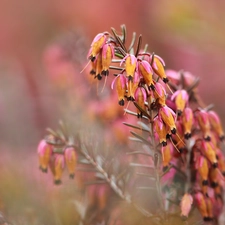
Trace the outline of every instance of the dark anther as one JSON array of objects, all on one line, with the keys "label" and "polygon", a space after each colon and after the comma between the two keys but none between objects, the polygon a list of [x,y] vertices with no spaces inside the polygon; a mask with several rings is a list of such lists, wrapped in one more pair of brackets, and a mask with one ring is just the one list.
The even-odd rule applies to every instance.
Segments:
[{"label": "dark anther", "polygon": [[99,74],[96,76],[98,80],[101,80],[102,78],[103,77]]},{"label": "dark anther", "polygon": [[128,99],[126,100],[130,101],[134,101],[134,98],[131,96],[130,96],[126,98]]},{"label": "dark anther", "polygon": [[162,143],[163,146],[166,146],[167,144],[166,140],[165,142],[164,140]]},{"label": "dark anther", "polygon": [[133,76],[129,75],[128,77],[128,81],[133,81]]},{"label": "dark anther", "polygon": [[184,135],[185,139],[189,139],[191,137],[191,133],[187,133]]},{"label": "dark anther", "polygon": [[93,62],[94,62],[96,57],[94,56],[90,56],[89,59]]},{"label": "dark anther", "polygon": [[218,167],[218,163],[214,163],[212,164],[213,168],[217,168]]},{"label": "dark anther", "polygon": [[54,183],[56,185],[60,185],[62,183],[61,180],[55,180]]},{"label": "dark anther", "polygon": [[124,102],[125,103],[123,99],[118,102],[120,106],[124,106]]},{"label": "dark anther", "polygon": [[149,87],[149,90],[151,88],[154,92],[155,88],[155,87],[152,83]]},{"label": "dark anther", "polygon": [[208,180],[203,180],[202,183],[203,186],[208,186]]},{"label": "dark anther", "polygon": [[169,81],[168,78],[163,78],[163,82],[166,83],[170,82]]},{"label": "dark anther", "polygon": [[171,136],[172,135],[168,133],[167,135],[166,133],[166,139],[169,139]]},{"label": "dark anther", "polygon": [[181,110],[177,110],[178,117],[179,116],[181,116],[182,115],[182,111]]},{"label": "dark anther", "polygon": [[103,70],[101,73],[102,75],[107,76],[109,75],[109,70]]},{"label": "dark anther", "polygon": [[223,176],[225,176],[225,171],[222,172]]},{"label": "dark anther", "polygon": [[90,74],[95,75],[96,73],[96,71],[92,69],[90,72]]},{"label": "dark anther", "polygon": [[172,134],[176,134],[176,128],[174,128],[171,130]]},{"label": "dark anther", "polygon": [[210,135],[209,137],[208,135],[205,139],[204,137],[205,141],[211,141]]},{"label": "dark anther", "polygon": [[225,135],[221,135],[223,136],[220,136],[220,140],[223,141],[225,139]]},{"label": "dark anther", "polygon": [[74,173],[72,174],[70,174],[69,177],[70,179],[74,179],[75,175]]},{"label": "dark anther", "polygon": [[212,182],[211,185],[212,188],[216,188],[218,186],[218,182]]}]

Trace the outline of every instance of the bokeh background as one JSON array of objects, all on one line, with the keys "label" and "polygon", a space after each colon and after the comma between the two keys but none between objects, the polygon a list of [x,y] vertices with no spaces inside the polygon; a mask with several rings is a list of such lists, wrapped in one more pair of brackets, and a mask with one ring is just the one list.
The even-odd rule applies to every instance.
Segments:
[{"label": "bokeh background", "polygon": [[[176,0],[171,1],[163,0],[141,0],[137,1],[101,0],[96,1],[84,0],[0,0],[0,133],[0,190],[1,205],[3,211],[18,218],[25,212],[31,215],[35,205],[42,204],[36,200],[40,196],[44,196],[43,191],[47,195],[45,190],[49,176],[44,177],[39,173],[36,152],[36,147],[39,141],[45,134],[45,128],[51,126],[56,127],[58,120],[67,116],[74,119],[79,118],[83,111],[78,108],[88,110],[88,103],[87,98],[89,89],[83,83],[81,71],[86,62],[86,55],[92,39],[97,33],[108,30],[113,27],[119,30],[121,24],[126,24],[129,38],[131,37],[133,31],[143,35],[143,42],[149,44],[149,50],[159,55],[165,60],[167,69],[182,70],[188,71],[201,78],[199,91],[206,104],[215,103],[215,109],[221,117],[225,125],[224,89],[225,41],[225,2],[221,0],[212,1]],[[19,205],[26,200],[27,204],[24,208]]]}]

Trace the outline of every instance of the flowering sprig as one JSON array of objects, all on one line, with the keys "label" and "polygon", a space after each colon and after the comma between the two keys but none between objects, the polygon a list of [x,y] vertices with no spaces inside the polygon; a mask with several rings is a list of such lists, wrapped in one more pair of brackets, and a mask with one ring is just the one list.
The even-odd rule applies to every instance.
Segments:
[{"label": "flowering sprig", "polygon": [[[67,165],[70,178],[74,177],[76,166],[80,161],[79,155],[83,155],[90,164],[102,174],[101,179],[107,182],[117,195],[128,203],[132,204],[146,217],[151,218],[151,224],[172,223],[174,215],[181,215],[181,219],[187,219],[195,207],[197,207],[204,221],[218,224],[218,220],[223,204],[223,193],[225,170],[225,161],[222,151],[222,143],[224,139],[224,133],[220,119],[216,112],[212,111],[211,106],[206,107],[199,95],[197,87],[200,79],[185,71],[179,71],[165,70],[165,62],[159,55],[147,51],[147,44],[142,50],[142,36],[140,35],[135,48],[135,34],[129,47],[126,43],[126,29],[123,24],[121,36],[114,28],[110,28],[112,32],[104,32],[97,35],[92,42],[88,55],[92,67],[90,73],[95,78],[100,81],[103,76],[115,75],[111,87],[115,87],[118,97],[118,105],[123,106],[128,102],[133,102],[137,112],[130,111],[127,107],[124,112],[138,117],[138,125],[127,123],[123,125],[136,130],[129,132],[134,136],[129,138],[142,145],[140,149],[128,152],[127,155],[137,157],[130,163],[133,173],[129,173],[129,179],[125,179],[122,184],[115,181],[114,175],[105,170],[97,159],[98,155],[93,157],[88,152],[88,148],[80,139],[72,138],[61,131],[57,132],[50,130],[50,135],[39,144],[38,151],[40,162],[40,169],[45,173],[50,168],[53,174],[55,184],[60,184],[63,168]],[[135,199],[139,192],[135,189],[136,175],[145,177],[143,183],[138,180],[139,189],[152,189],[158,206],[155,214],[148,207],[135,203],[140,199]],[[133,141],[133,148],[137,148]],[[123,170],[120,174],[124,177]],[[170,194],[173,189],[175,194]],[[152,220],[155,215],[157,220]],[[155,182],[149,182],[150,178]],[[141,158],[144,154],[145,158]]]}]

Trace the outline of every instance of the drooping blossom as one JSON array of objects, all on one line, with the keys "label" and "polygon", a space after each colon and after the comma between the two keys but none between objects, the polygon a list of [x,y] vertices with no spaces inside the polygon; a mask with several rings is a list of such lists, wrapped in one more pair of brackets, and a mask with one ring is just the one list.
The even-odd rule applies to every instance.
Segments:
[{"label": "drooping blossom", "polygon": [[96,57],[99,53],[103,46],[106,42],[108,33],[106,32],[102,33],[97,34],[92,42],[91,47],[88,54],[88,58],[92,61],[94,61]]}]

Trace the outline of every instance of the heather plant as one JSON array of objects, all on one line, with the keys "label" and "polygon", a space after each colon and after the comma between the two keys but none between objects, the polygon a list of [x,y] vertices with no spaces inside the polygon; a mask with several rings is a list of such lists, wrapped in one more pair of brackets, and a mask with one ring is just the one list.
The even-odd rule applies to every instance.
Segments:
[{"label": "heather plant", "polygon": [[[102,116],[99,123],[87,120],[83,129],[75,130],[69,125],[60,121],[58,130],[47,129],[48,135],[38,144],[39,165],[41,171],[45,173],[51,171],[55,185],[63,185],[63,171],[67,168],[68,176],[76,181],[76,187],[80,192],[80,199],[74,199],[76,207],[75,211],[80,213],[77,223],[84,224],[213,224],[219,224],[219,220],[223,207],[223,193],[225,170],[225,162],[222,148],[224,137],[224,133],[219,116],[213,109],[213,105],[206,106],[198,93],[199,79],[190,73],[185,71],[165,70],[165,62],[161,57],[148,51],[148,45],[142,46],[142,35],[137,38],[134,32],[131,43],[127,46],[127,36],[126,27],[122,25],[120,35],[113,27],[110,32],[105,32],[97,34],[92,43],[88,54],[88,64],[81,73],[91,70],[89,76],[98,83],[97,89],[102,84],[101,91],[104,96],[104,90],[111,86],[113,93],[117,93],[117,100],[113,97],[109,99],[105,108],[109,108],[108,115],[114,118],[110,123]],[[130,122],[120,122],[124,117],[129,117]],[[118,106],[125,110],[123,114],[119,111]],[[130,130],[130,134],[126,134],[125,128]],[[97,108],[104,107],[100,102]],[[96,124],[101,123],[105,125],[100,127]]]}]

